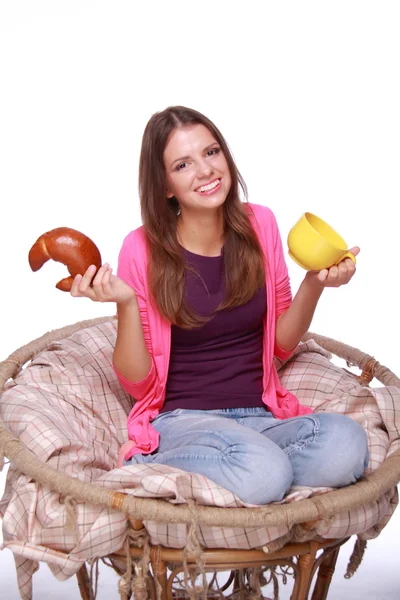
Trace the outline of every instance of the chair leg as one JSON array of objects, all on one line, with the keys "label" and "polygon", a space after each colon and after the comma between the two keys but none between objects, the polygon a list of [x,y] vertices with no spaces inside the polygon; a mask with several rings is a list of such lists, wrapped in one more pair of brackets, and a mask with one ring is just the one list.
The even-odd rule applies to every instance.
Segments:
[{"label": "chair leg", "polygon": [[313,574],[313,569],[316,553],[316,549],[315,552],[302,555],[298,557],[298,564],[299,570],[297,575],[295,578],[295,583],[292,595],[290,600],[307,600],[312,578]]},{"label": "chair leg", "polygon": [[169,600],[167,590],[167,569],[166,565],[155,553],[151,552],[151,562],[154,578],[154,585],[157,586],[157,582],[161,587],[161,600]]},{"label": "chair leg", "polygon": [[331,582],[335,569],[340,547],[338,547],[330,552],[328,552],[326,557],[322,561],[318,570],[318,573],[312,596],[312,600],[326,600]]},{"label": "chair leg", "polygon": [[78,583],[80,594],[82,600],[92,600],[93,595],[90,586],[90,580],[86,566],[85,562],[81,568],[76,575]]}]

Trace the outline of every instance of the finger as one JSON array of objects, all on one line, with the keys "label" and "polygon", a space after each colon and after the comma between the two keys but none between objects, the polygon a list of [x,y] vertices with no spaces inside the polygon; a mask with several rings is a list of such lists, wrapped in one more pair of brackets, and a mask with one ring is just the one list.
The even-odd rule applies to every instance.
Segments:
[{"label": "finger", "polygon": [[112,295],[112,287],[110,283],[112,269],[108,266],[104,273],[101,283],[101,287],[98,288],[98,293],[100,294],[101,293],[103,298],[103,302],[107,298]]},{"label": "finger", "polygon": [[103,286],[108,288],[110,285],[111,276],[112,272],[112,269],[109,265],[103,277]]},{"label": "finger", "polygon": [[348,251],[352,253],[355,257],[356,256],[360,253],[360,248],[357,246],[354,247],[349,249]]},{"label": "finger", "polygon": [[346,262],[348,261],[353,265],[355,264],[350,260],[352,259],[348,259],[346,260],[341,262],[338,266],[338,277],[337,281],[339,286],[340,285],[346,283],[349,281],[352,275],[351,268],[349,264]]},{"label": "finger", "polygon": [[332,282],[337,281],[339,277],[339,269],[337,265],[334,265],[328,269],[328,275],[327,279]]},{"label": "finger", "polygon": [[354,262],[351,258],[346,258],[342,263],[346,265],[349,270],[354,271],[356,270],[356,266]]},{"label": "finger", "polygon": [[83,275],[79,286],[80,291],[82,291],[87,288],[90,284],[96,271],[96,266],[91,264]]},{"label": "finger", "polygon": [[96,271],[95,265],[91,265],[86,271],[82,277],[78,285],[78,295],[81,296],[87,297],[93,300],[93,290],[90,284],[94,275]]},{"label": "finger", "polygon": [[356,266],[354,262],[351,258],[345,258],[344,260],[340,262],[338,266],[340,275],[339,275],[342,280],[346,283],[351,279],[354,274],[356,270]]},{"label": "finger", "polygon": [[326,280],[328,276],[328,269],[323,269],[318,273],[317,278],[321,283],[324,283]]},{"label": "finger", "polygon": [[108,263],[104,263],[106,264],[102,265],[91,282],[92,286],[96,287],[100,287],[103,283],[103,279],[106,272],[109,266]]},{"label": "finger", "polygon": [[356,266],[354,262],[350,259],[346,259],[344,262],[344,264],[347,270],[347,281],[351,281],[350,280],[354,275],[356,271]]},{"label": "finger", "polygon": [[76,275],[74,279],[71,287],[70,294],[75,297],[77,297],[80,295],[79,292],[79,285],[82,279],[82,275],[78,274],[79,275]]},{"label": "finger", "polygon": [[78,274],[75,278],[71,287],[71,295],[78,297],[85,297],[89,298],[93,300],[93,294],[92,290],[88,284],[84,282],[84,276]]}]

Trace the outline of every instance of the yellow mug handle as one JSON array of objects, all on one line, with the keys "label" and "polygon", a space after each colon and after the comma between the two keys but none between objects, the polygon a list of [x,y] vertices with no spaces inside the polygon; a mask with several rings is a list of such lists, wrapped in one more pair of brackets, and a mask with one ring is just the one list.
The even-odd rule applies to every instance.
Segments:
[{"label": "yellow mug handle", "polygon": [[336,265],[338,264],[347,258],[350,258],[356,265],[356,258],[353,253],[349,252],[346,252],[340,259],[336,264]]}]

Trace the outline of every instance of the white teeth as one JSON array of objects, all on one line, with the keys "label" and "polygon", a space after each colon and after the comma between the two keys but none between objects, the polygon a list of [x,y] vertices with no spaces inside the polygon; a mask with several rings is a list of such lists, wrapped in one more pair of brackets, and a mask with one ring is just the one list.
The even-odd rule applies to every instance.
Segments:
[{"label": "white teeth", "polygon": [[209,191],[213,189],[219,184],[220,180],[217,180],[205,186],[203,186],[199,188],[198,189],[199,192],[204,192]]}]

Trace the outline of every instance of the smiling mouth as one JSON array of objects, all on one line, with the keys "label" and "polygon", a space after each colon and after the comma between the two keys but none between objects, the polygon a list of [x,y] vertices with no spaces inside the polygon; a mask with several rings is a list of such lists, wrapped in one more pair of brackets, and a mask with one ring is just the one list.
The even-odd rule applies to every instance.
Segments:
[{"label": "smiling mouth", "polygon": [[208,184],[200,187],[196,189],[196,191],[202,193],[211,191],[219,185],[221,180],[220,179],[216,179]]}]

